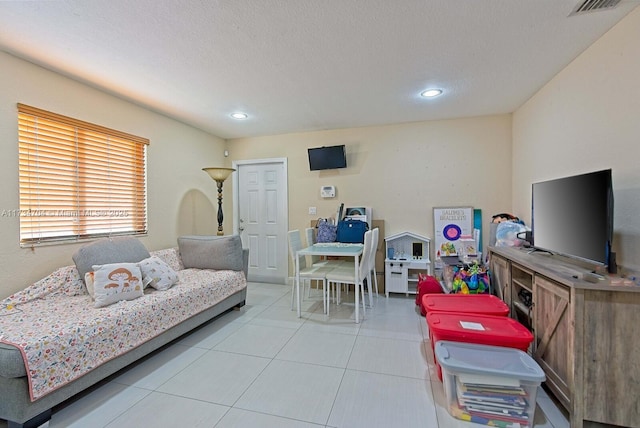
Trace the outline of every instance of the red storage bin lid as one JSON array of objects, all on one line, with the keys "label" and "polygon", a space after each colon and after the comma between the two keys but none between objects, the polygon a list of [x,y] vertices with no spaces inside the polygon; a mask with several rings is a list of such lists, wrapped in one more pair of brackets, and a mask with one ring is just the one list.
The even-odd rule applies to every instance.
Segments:
[{"label": "red storage bin lid", "polygon": [[464,295],[466,294],[428,294],[423,296],[422,303],[427,313],[430,312],[452,312],[473,313],[486,315],[505,316],[509,315],[509,307],[500,299],[494,295],[486,294]]},{"label": "red storage bin lid", "polygon": [[517,321],[511,318],[467,313],[452,313],[430,312],[426,316],[433,343],[442,340],[500,346],[519,349],[526,351],[533,340],[533,335],[529,330]]}]

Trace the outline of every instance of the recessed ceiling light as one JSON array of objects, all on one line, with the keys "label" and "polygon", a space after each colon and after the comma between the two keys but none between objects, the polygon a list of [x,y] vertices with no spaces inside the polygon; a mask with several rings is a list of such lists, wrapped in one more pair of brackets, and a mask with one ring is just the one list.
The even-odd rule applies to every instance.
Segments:
[{"label": "recessed ceiling light", "polygon": [[444,92],[443,91],[442,89],[427,89],[421,93],[421,96],[424,97],[430,98],[439,96],[440,95]]},{"label": "recessed ceiling light", "polygon": [[233,118],[239,120],[247,119],[248,117],[249,116],[245,113],[241,112],[236,112],[229,115]]}]

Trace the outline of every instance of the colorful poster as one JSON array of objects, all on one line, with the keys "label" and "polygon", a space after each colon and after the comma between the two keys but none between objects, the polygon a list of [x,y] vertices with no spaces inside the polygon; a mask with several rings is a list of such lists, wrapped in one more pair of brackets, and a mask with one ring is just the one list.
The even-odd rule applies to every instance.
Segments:
[{"label": "colorful poster", "polygon": [[461,236],[472,236],[473,232],[473,227],[474,215],[472,207],[449,207],[445,208],[434,208],[435,255],[437,261],[443,256],[453,256],[458,255],[461,250],[461,245],[460,240]]}]

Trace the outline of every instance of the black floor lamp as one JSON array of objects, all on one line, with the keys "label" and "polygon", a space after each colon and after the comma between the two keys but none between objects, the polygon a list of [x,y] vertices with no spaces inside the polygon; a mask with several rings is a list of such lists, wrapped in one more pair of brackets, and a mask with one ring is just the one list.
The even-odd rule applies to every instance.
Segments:
[{"label": "black floor lamp", "polygon": [[217,235],[223,235],[223,227],[222,225],[223,221],[222,198],[223,187],[223,183],[228,177],[235,169],[231,168],[213,167],[209,168],[203,168],[203,171],[207,172],[213,180],[215,180],[217,184],[218,196],[218,213],[217,211],[218,228]]}]

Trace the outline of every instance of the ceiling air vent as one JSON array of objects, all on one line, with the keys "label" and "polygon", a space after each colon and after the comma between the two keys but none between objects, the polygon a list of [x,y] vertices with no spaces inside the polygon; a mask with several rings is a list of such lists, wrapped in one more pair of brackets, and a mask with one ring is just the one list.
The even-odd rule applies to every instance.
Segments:
[{"label": "ceiling air vent", "polygon": [[588,12],[610,9],[614,8],[619,4],[621,0],[584,0],[577,5],[569,15],[570,16],[576,15]]}]

